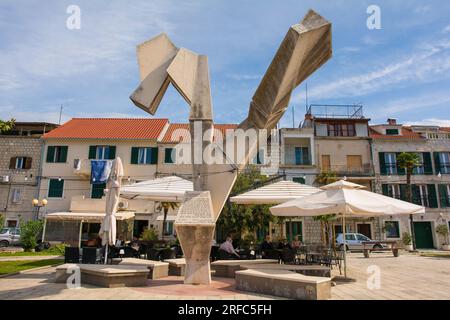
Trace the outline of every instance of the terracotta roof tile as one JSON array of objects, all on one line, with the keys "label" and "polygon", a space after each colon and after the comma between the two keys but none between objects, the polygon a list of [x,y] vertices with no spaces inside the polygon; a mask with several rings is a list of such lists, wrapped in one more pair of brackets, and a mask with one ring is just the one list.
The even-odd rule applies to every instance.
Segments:
[{"label": "terracotta roof tile", "polygon": [[43,136],[44,139],[58,138],[63,139],[134,139],[138,140],[143,139],[157,139],[168,122],[168,119],[144,119],[116,118],[74,118],[64,124]]},{"label": "terracotta roof tile", "polygon": [[[172,143],[189,142],[190,140],[189,127],[189,123],[173,123],[175,124],[170,124],[168,129],[165,134],[161,142],[164,143]],[[233,130],[237,128],[238,124],[214,124],[214,129],[220,131],[220,132],[224,138],[226,134],[226,130]],[[216,133],[214,136],[217,137]]]},{"label": "terracotta roof tile", "polygon": [[424,140],[424,139],[420,134],[416,133],[405,127],[404,127],[400,130],[402,130],[402,134],[400,135],[385,135],[381,134],[374,130],[374,129],[370,128],[369,133],[369,134],[372,139],[389,140]]}]

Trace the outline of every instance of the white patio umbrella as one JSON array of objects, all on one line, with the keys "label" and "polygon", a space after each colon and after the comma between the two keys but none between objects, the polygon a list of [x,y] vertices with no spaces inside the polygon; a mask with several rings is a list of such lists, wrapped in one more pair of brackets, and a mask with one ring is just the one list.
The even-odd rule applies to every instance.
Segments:
[{"label": "white patio umbrella", "polygon": [[364,190],[364,186],[359,185],[342,180],[334,183],[321,187],[322,191],[312,195],[287,202],[270,208],[271,213],[277,216],[317,216],[331,214],[336,214],[342,217],[344,249],[344,273],[346,278],[346,269],[345,218],[349,216],[358,217],[366,217],[400,215],[420,214],[425,212],[425,208],[411,203],[399,200],[376,193]]},{"label": "white patio umbrella", "polygon": [[[318,188],[292,181],[287,181],[283,180],[266,185],[230,198],[230,201],[237,204],[246,205],[255,205],[260,204],[273,205],[282,203],[322,191]],[[289,219],[289,236],[291,241],[293,240],[292,229],[292,219]]]},{"label": "white patio umbrella", "polygon": [[106,197],[105,216],[102,222],[100,230],[99,235],[102,239],[102,245],[106,246],[105,251],[105,264],[107,263],[108,245],[114,245],[116,240],[116,219],[115,215],[116,213],[119,200],[120,192],[121,182],[123,175],[123,166],[120,157],[117,157],[114,161],[108,182],[107,184]]}]

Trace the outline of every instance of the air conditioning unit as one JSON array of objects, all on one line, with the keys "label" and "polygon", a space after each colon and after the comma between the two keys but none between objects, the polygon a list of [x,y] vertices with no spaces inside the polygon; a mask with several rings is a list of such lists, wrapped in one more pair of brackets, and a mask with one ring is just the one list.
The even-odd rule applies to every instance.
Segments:
[{"label": "air conditioning unit", "polygon": [[124,210],[122,209],[126,209],[130,206],[129,205],[128,201],[120,201],[118,204],[118,208]]},{"label": "air conditioning unit", "polygon": [[4,182],[9,182],[9,176],[7,175],[3,175],[5,176],[0,176],[1,181]]}]

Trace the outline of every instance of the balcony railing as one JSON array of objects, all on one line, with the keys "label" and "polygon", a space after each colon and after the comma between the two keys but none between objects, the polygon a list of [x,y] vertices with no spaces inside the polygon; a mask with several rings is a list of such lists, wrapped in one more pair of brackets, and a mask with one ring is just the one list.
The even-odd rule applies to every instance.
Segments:
[{"label": "balcony railing", "polygon": [[325,172],[333,172],[337,174],[335,175],[342,176],[356,176],[354,177],[372,176],[373,174],[373,170],[371,165],[369,164],[364,164],[361,166],[350,166],[342,165],[322,166],[320,171]]}]

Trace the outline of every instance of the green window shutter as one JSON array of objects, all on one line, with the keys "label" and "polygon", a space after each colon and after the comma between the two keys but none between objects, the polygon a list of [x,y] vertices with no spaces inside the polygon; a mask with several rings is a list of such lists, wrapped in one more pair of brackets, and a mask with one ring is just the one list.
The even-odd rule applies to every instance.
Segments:
[{"label": "green window shutter", "polygon": [[54,146],[48,146],[47,150],[47,154],[46,161],[48,163],[52,163],[54,162],[55,148]]},{"label": "green window shutter", "polygon": [[[399,164],[396,165],[397,169],[397,174],[400,175],[406,175],[406,170],[405,168],[401,168],[397,165]],[[396,159],[398,159],[398,156],[402,153],[396,153]]]},{"label": "green window shutter", "polygon": [[447,195],[447,190],[446,185],[439,184],[441,185],[438,185],[439,196],[441,207],[442,208],[447,208],[450,206],[449,202],[449,195]]},{"label": "green window shutter", "polygon": [[385,175],[387,174],[385,158],[385,153],[383,152],[379,152],[379,157],[380,173],[381,175]]},{"label": "green window shutter", "polygon": [[101,183],[103,184],[93,184],[92,187],[91,198],[96,199],[101,199],[104,195],[104,190],[106,187],[106,183]]},{"label": "green window shutter", "polygon": [[174,148],[165,148],[165,161],[163,161],[167,164],[173,164],[175,162],[173,158],[175,157],[174,150]]},{"label": "green window shutter", "polygon": [[149,149],[151,149],[151,160],[150,164],[157,164],[158,160],[158,149],[157,147],[153,147]]},{"label": "green window shutter", "polygon": [[431,153],[427,152],[425,152],[423,153],[424,171],[425,175],[431,175],[433,174],[432,165],[431,157]]},{"label": "green window shutter", "polygon": [[400,199],[404,201],[408,201],[408,199],[406,199],[406,191],[407,185],[405,184],[400,184],[399,189],[400,187]]},{"label": "green window shutter", "polygon": [[427,186],[428,200],[430,209],[431,208],[438,208],[438,203],[437,199],[436,186],[433,184],[428,184]]},{"label": "green window shutter", "polygon": [[109,152],[108,159],[112,160],[116,158],[116,146],[109,146]]},{"label": "green window shutter", "polygon": [[137,147],[132,147],[131,150],[131,164],[138,164],[138,158],[139,148]]},{"label": "green window shutter", "polygon": [[64,186],[64,180],[59,181],[58,179],[50,179],[49,184],[48,197],[51,198],[62,198],[63,194]]},{"label": "green window shutter", "polygon": [[67,162],[68,146],[63,146],[59,147],[61,148],[60,158],[58,162],[62,163],[66,163]]},{"label": "green window shutter", "polygon": [[88,158],[91,159],[96,159],[96,146],[89,146],[89,154]]},{"label": "green window shutter", "polygon": [[389,196],[388,187],[388,185],[386,184],[382,184],[382,194],[386,196]]},{"label": "green window shutter", "polygon": [[438,174],[441,170],[441,165],[439,156],[439,152],[434,152],[434,155],[435,169]]},{"label": "green window shutter", "polygon": [[420,188],[416,185],[412,185],[412,201],[414,204],[421,205],[422,203],[421,199]]}]

